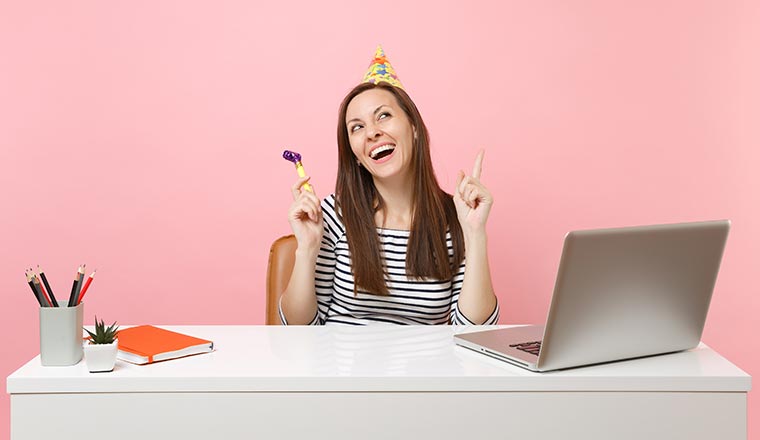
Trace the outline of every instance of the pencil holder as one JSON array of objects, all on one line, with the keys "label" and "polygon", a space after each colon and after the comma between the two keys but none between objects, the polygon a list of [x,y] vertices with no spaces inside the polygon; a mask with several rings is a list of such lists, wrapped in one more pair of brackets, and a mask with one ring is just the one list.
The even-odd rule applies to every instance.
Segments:
[{"label": "pencil holder", "polygon": [[43,307],[39,308],[40,332],[40,349],[41,365],[46,366],[67,366],[76,364],[83,358],[83,340],[82,336],[83,320],[83,302],[74,307]]}]

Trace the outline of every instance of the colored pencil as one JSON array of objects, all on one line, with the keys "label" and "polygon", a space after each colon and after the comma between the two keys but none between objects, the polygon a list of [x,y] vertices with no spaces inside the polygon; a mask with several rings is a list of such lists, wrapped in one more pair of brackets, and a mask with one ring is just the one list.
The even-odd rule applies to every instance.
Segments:
[{"label": "colored pencil", "polygon": [[47,293],[41,283],[39,278],[35,275],[34,274],[33,281],[33,282],[36,288],[41,292],[41,296],[45,299],[45,306],[48,307],[52,307],[52,302],[47,294]]},{"label": "colored pencil", "polygon": [[42,270],[38,264],[37,270],[44,284],[44,286],[48,293],[53,306],[55,307],[59,307],[59,305],[55,296],[49,284],[45,274]]},{"label": "colored pencil", "polygon": [[[82,288],[83,284],[84,284],[85,270],[86,265],[82,264],[79,269],[78,278],[77,290],[76,292],[75,299],[77,299],[78,298]],[[76,303],[73,305],[76,306]]]},{"label": "colored pencil", "polygon": [[97,269],[91,273],[84,285],[79,296],[76,305],[80,304],[88,288],[93,280],[95,274]]},{"label": "colored pencil", "polygon": [[30,271],[25,271],[25,276],[26,274],[27,281],[32,291],[40,306],[42,307],[43,305],[38,293],[34,286],[32,279],[32,277],[29,272]]},{"label": "colored pencil", "polygon": [[78,292],[77,285],[80,279],[81,267],[82,266],[79,266],[75,275],[69,299],[67,305],[69,307],[71,307],[75,305],[74,303],[77,298]]}]

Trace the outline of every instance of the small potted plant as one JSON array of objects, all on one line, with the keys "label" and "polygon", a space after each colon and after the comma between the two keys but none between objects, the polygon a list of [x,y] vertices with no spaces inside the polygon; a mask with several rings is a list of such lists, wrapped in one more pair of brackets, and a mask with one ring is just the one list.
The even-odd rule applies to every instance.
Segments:
[{"label": "small potted plant", "polygon": [[85,361],[90,372],[109,372],[113,370],[115,365],[118,349],[118,344],[117,333],[118,327],[115,322],[111,325],[106,327],[103,320],[98,321],[96,316],[95,321],[95,331],[94,333],[86,329],[85,330],[89,335],[89,341],[84,347]]}]

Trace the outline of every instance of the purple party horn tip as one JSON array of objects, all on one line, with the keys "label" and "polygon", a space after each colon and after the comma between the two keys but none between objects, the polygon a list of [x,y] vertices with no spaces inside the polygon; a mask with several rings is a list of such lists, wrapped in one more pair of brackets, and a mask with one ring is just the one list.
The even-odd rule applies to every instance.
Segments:
[{"label": "purple party horn tip", "polygon": [[296,163],[301,161],[301,156],[299,153],[287,150],[286,149],[283,153],[283,158],[291,162]]}]

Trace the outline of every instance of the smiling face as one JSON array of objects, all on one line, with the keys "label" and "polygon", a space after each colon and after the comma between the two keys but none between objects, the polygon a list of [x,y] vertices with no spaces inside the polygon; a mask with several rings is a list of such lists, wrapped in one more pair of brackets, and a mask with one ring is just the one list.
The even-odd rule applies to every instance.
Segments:
[{"label": "smiling face", "polygon": [[351,100],[346,109],[346,128],[351,149],[358,160],[372,175],[375,180],[402,179],[408,176],[414,148],[414,129],[409,118],[399,105],[394,95],[380,87],[361,92]]}]

